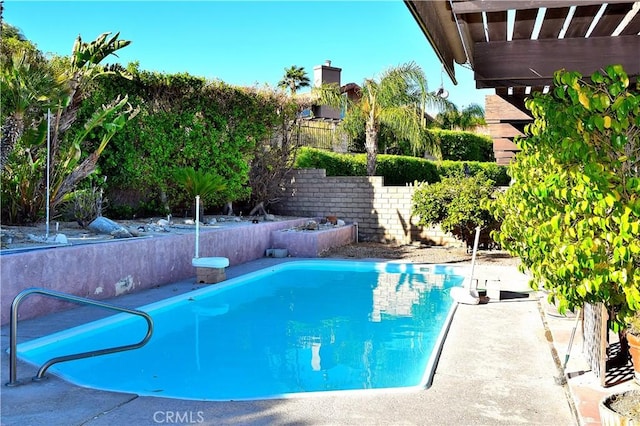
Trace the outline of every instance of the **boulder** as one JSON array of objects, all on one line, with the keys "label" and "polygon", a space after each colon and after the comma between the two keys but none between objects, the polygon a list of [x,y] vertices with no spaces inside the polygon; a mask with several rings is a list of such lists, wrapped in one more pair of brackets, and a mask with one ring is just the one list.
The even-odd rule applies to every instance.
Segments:
[{"label": "boulder", "polygon": [[106,234],[114,236],[116,238],[129,238],[133,236],[128,229],[117,223],[103,216],[99,216],[88,225],[88,229],[97,234]]}]

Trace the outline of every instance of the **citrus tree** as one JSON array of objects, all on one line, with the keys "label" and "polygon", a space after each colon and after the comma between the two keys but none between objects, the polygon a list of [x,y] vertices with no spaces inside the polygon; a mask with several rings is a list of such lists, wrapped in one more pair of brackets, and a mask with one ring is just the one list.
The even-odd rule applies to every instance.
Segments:
[{"label": "citrus tree", "polygon": [[581,307],[585,303],[604,303],[612,314],[612,325],[620,325],[636,311],[640,311],[640,95],[637,86],[630,86],[629,78],[621,66],[613,65],[586,78],[575,72],[556,72],[554,88],[548,95],[536,94],[525,103],[535,118],[518,144],[523,149],[509,169],[514,182],[496,205],[496,214],[502,219],[502,226],[496,236],[503,248],[522,259],[522,266],[533,275],[532,286],[547,288],[551,300],[557,301],[560,311]]}]

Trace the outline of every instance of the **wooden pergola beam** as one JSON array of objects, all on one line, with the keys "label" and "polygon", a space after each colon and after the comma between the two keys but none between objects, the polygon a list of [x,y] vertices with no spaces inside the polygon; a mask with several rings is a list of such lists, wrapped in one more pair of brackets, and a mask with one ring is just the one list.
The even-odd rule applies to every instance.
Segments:
[{"label": "wooden pergola beam", "polygon": [[[544,8],[559,8],[575,6],[581,6],[602,5],[606,1],[600,0],[467,0],[463,1],[453,1],[453,12],[459,15],[472,13],[491,12],[497,12],[511,10],[520,10]],[[626,3],[633,3],[633,0],[610,0],[605,3],[611,4]]]},{"label": "wooden pergola beam", "polygon": [[504,87],[523,85],[527,86],[552,84],[554,72],[560,69],[577,71],[586,76],[610,64],[621,64],[629,75],[640,75],[640,36],[620,36],[618,37],[604,37],[569,39],[513,40],[509,42],[503,41],[484,43],[474,43],[474,69],[477,88]]},{"label": "wooden pergola beam", "polygon": [[419,1],[421,0],[405,0],[404,2],[414,18],[419,27],[431,45],[442,65],[454,84],[457,84],[454,65],[456,62],[463,63],[460,59],[462,49],[462,45],[458,35],[458,30],[454,21],[453,16],[447,8],[448,0]]}]

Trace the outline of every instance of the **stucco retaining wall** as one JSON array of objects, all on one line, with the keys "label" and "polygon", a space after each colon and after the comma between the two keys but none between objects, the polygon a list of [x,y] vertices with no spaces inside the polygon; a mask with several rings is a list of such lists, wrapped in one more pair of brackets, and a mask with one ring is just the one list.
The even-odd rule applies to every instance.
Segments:
[{"label": "stucco retaining wall", "polygon": [[356,240],[357,227],[353,225],[340,226],[342,227],[310,231],[302,231],[282,230],[274,231],[272,235],[273,239],[273,248],[287,248],[290,256],[295,257],[316,257],[325,250],[333,247],[337,247],[349,244]]},{"label": "stucco retaining wall", "polygon": [[[37,287],[59,291],[93,299],[104,299],[135,291],[195,277],[195,269],[191,263],[194,254],[195,234],[172,234],[165,236],[158,236],[117,240],[106,242],[34,250],[0,255],[1,313],[2,324],[9,322],[11,302],[18,293],[26,288]],[[309,219],[295,219],[284,221],[241,224],[226,228],[212,229],[200,228],[199,257],[223,256],[229,258],[231,266],[264,257],[266,249],[274,246],[273,236],[277,231],[297,227],[306,223]],[[33,317],[63,309],[70,304],[53,299],[35,295],[24,300],[19,311],[21,319]],[[352,235],[351,226],[337,232],[317,234],[322,242],[309,245],[317,248],[324,247],[328,244],[341,245],[349,243],[343,233]],[[290,253],[304,253],[296,248],[298,243],[294,241],[290,247]],[[310,251],[296,256],[311,255]]]}]

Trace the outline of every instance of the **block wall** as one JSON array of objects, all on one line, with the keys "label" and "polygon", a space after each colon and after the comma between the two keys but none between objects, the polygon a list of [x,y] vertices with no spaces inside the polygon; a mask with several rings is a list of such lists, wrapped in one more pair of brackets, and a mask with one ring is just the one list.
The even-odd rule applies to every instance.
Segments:
[{"label": "block wall", "polygon": [[422,241],[439,245],[462,245],[460,241],[436,228],[419,227],[415,224],[416,220],[411,217],[411,202],[414,186],[384,186],[383,177],[378,176],[368,177],[327,177],[324,169],[301,169],[294,170],[284,189],[281,202],[273,206],[275,214],[304,217],[323,217],[334,215],[348,223],[353,222],[358,224],[358,241],[409,243],[413,241]]}]

